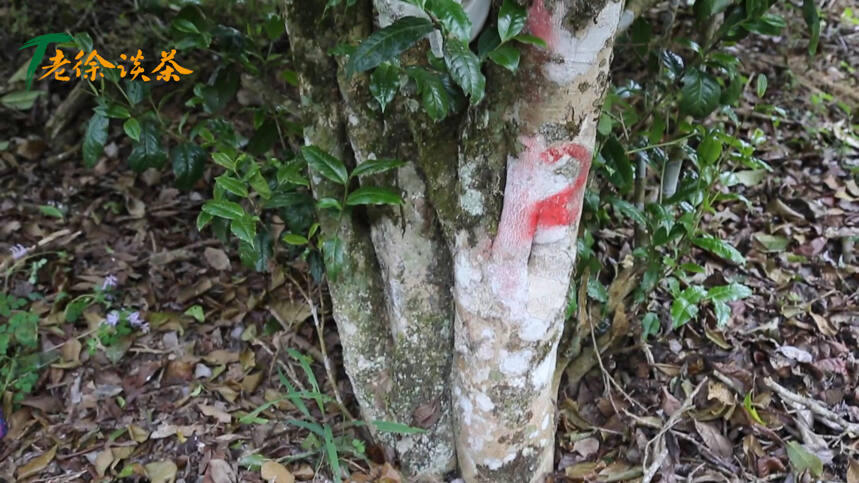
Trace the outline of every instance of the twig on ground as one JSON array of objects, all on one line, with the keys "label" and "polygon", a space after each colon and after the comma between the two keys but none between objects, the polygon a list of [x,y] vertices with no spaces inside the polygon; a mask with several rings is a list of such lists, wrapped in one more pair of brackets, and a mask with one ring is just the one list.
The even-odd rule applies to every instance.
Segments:
[{"label": "twig on ground", "polygon": [[793,392],[777,383],[770,377],[766,377],[763,381],[764,385],[778,394],[784,400],[788,402],[806,407],[814,413],[827,421],[836,425],[843,431],[849,433],[853,436],[859,436],[859,424],[849,422],[823,405],[824,404],[814,399],[802,396]]},{"label": "twig on ground", "polygon": [[[645,452],[642,464],[645,469],[644,472],[643,483],[649,483],[668,455],[668,451],[664,439],[664,435],[674,427],[685,413],[694,406],[693,402],[695,397],[709,379],[705,377],[686,398],[680,408],[670,416],[657,435],[650,440],[645,447]],[[649,466],[647,464],[650,447],[655,443],[660,450]]]}]

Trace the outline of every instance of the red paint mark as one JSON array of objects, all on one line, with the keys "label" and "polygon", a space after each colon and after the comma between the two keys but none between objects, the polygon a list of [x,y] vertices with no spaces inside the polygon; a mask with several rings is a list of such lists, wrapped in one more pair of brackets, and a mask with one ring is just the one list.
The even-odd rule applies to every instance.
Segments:
[{"label": "red paint mark", "polygon": [[544,40],[550,50],[554,52],[557,38],[551,14],[545,7],[543,0],[535,0],[528,11],[527,25],[530,33]]},{"label": "red paint mark", "polygon": [[[525,147],[518,159],[512,163],[508,171],[508,179],[498,235],[493,244],[493,251],[497,256],[507,259],[521,259],[525,262],[535,235],[538,230],[570,225],[576,222],[580,214],[581,196],[587,180],[591,157],[589,150],[578,144],[570,142],[545,148],[540,137],[529,137],[520,139]],[[578,161],[579,170],[572,183],[559,186],[558,176],[553,165],[565,157],[570,157]]]},{"label": "red paint mark", "polygon": [[568,143],[557,147],[552,147],[544,151],[540,155],[540,159],[547,164],[554,164],[565,156],[569,156],[578,160],[584,163],[589,163],[592,155],[586,148],[578,144],[572,143]]}]

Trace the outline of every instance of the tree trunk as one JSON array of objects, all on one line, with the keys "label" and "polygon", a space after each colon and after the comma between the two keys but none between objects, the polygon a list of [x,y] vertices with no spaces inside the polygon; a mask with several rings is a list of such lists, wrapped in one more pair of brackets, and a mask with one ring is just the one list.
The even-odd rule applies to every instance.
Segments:
[{"label": "tree trunk", "polygon": [[[367,75],[343,76],[343,62],[326,53],[341,42],[357,43],[371,33],[376,19],[397,15],[398,0],[359,1],[352,8],[339,7],[322,14],[325,2],[318,0],[284,0],[291,48],[300,82],[305,122],[305,140],[354,165],[375,158],[393,157],[410,161],[394,175],[373,181],[402,189],[406,203],[401,209],[372,208],[338,222],[320,213],[324,233],[341,235],[346,249],[346,267],[328,280],[347,370],[364,419],[396,421],[428,429],[423,435],[376,434],[382,443],[395,450],[411,479],[436,479],[457,465],[466,482],[538,482],[553,468],[555,388],[552,383],[567,294],[574,265],[577,228],[613,42],[622,4],[610,1],[534,0],[528,7],[527,31],[547,41],[548,48],[522,47],[522,61],[515,75],[495,65],[487,66],[487,97],[464,113],[435,124],[402,92],[384,115],[370,97]],[[311,183],[318,198],[335,188],[315,176]],[[405,61],[419,64],[425,52],[409,52]],[[496,4],[484,28],[495,28]]]}]

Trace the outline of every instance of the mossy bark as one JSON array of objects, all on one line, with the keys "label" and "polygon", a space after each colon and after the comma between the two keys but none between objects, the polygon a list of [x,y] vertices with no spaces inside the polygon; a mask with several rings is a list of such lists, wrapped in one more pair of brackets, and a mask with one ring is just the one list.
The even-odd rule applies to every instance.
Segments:
[{"label": "mossy bark", "polygon": [[[407,203],[401,208],[371,208],[338,221],[320,213],[325,234],[338,234],[346,245],[347,263],[339,277],[328,280],[347,369],[364,418],[389,420],[427,428],[427,434],[407,437],[379,434],[379,440],[396,451],[410,479],[439,477],[457,464],[466,482],[537,482],[552,468],[555,424],[553,376],[563,321],[563,310],[575,259],[576,233],[613,41],[621,5],[611,0],[584,3],[579,0],[533,0],[528,6],[527,31],[548,41],[548,49],[522,46],[522,62],[516,75],[492,64],[486,68],[487,92],[483,102],[436,124],[418,109],[412,92],[405,88],[384,114],[369,94],[367,75],[343,76],[343,64],[325,53],[340,42],[356,43],[372,33],[375,16],[396,17],[396,0],[359,0],[355,6],[331,9],[322,17],[323,0],[285,0],[288,34],[301,86],[306,141],[354,165],[375,158],[400,158],[410,163],[393,174],[363,182],[399,187]],[[429,45],[425,40],[405,57],[408,63],[420,63]],[[314,176],[313,188],[318,197],[338,189]]]}]

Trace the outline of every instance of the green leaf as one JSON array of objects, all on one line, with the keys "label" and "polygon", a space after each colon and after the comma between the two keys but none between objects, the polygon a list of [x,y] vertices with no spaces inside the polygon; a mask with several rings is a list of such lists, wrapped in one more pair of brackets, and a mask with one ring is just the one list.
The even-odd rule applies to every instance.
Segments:
[{"label": "green leaf", "polygon": [[202,211],[212,216],[232,220],[238,220],[247,217],[247,215],[242,206],[237,203],[225,200],[208,200],[202,207]]},{"label": "green leaf", "polygon": [[300,246],[307,245],[309,241],[306,237],[297,234],[291,233],[286,233],[282,236],[282,240],[286,243],[292,245]]},{"label": "green leaf", "polygon": [[709,132],[702,140],[697,149],[698,158],[700,163],[704,166],[710,166],[721,156],[723,147],[721,141],[716,136],[714,132]]},{"label": "green leaf", "polygon": [[386,61],[391,60],[407,49],[424,36],[433,30],[433,24],[429,19],[407,16],[397,20],[389,26],[375,32],[358,46],[351,55],[346,65],[347,75],[371,69]]},{"label": "green leaf", "polygon": [[399,434],[420,434],[427,433],[425,429],[412,427],[401,423],[378,420],[372,422],[380,432]]},{"label": "green leaf", "polygon": [[205,321],[205,314],[202,305],[194,305],[187,309],[183,314],[192,317],[196,320],[201,323]]},{"label": "green leaf", "polygon": [[517,71],[520,59],[520,51],[515,47],[508,44],[504,44],[489,53],[488,56],[493,62],[513,72]]},{"label": "green leaf", "polygon": [[243,198],[247,198],[249,194],[247,187],[244,181],[238,179],[226,174],[224,174],[215,178],[216,185],[230,193]]},{"label": "green leaf", "polygon": [[315,207],[319,210],[330,209],[337,211],[342,211],[342,207],[340,202],[336,199],[328,197],[326,197],[318,200]]},{"label": "green leaf", "polygon": [[398,205],[404,203],[399,194],[387,188],[368,186],[364,186],[357,189],[348,195],[346,202],[346,206],[369,205]]},{"label": "green leaf", "polygon": [[762,98],[766,92],[768,83],[766,75],[762,73],[759,73],[756,80],[756,91],[758,98]]},{"label": "green leaf", "polygon": [[386,62],[381,64],[373,71],[369,88],[372,95],[380,105],[382,112],[384,112],[387,106],[394,98],[400,86],[400,71],[398,67]]},{"label": "green leaf", "polygon": [[432,15],[438,19],[446,33],[450,33],[456,38],[463,41],[468,42],[471,35],[472,25],[470,20],[460,3],[453,0],[430,0],[427,4],[427,9]]},{"label": "green leaf", "polygon": [[202,87],[203,107],[207,113],[213,113],[222,110],[234,96],[239,88],[240,80],[239,72],[230,65],[219,70],[212,85]]},{"label": "green leaf", "polygon": [[760,417],[756,409],[753,405],[751,394],[749,391],[744,397],[743,405],[750,417],[756,422],[761,425],[766,426],[764,422]]},{"label": "green leaf", "polygon": [[419,94],[421,95],[423,105],[427,113],[433,121],[438,121],[447,116],[450,108],[450,99],[440,78],[436,75],[422,68],[416,67],[411,67],[407,69],[408,75],[415,80]]},{"label": "green leaf", "polygon": [[713,237],[709,235],[706,235],[692,240],[693,244],[718,256],[739,265],[743,265],[745,261],[744,257],[733,246],[722,240]]},{"label": "green leaf", "polygon": [[171,153],[173,171],[175,178],[175,183],[176,187],[182,190],[190,190],[197,181],[202,177],[207,153],[201,148],[195,144],[190,142],[183,142],[173,149]]},{"label": "green leaf", "polygon": [[642,320],[642,335],[641,333],[642,340],[647,340],[650,335],[654,335],[658,333],[661,326],[660,322],[656,314],[648,312]]},{"label": "green leaf", "polygon": [[605,303],[607,302],[609,297],[608,292],[606,288],[598,279],[594,278],[589,278],[587,285],[587,293],[589,297],[600,302]]},{"label": "green leaf", "polygon": [[135,118],[131,117],[123,123],[123,129],[126,135],[131,139],[135,141],[140,141],[141,127],[140,122]]},{"label": "green leaf", "polygon": [[720,328],[725,326],[729,320],[731,315],[731,309],[725,302],[718,300],[714,300],[713,303],[714,314],[716,319],[717,325]]},{"label": "green leaf", "polygon": [[266,119],[260,127],[255,132],[249,141],[245,149],[249,153],[256,156],[262,156],[272,148],[278,139],[277,124],[274,119]]},{"label": "green leaf", "polygon": [[698,118],[704,117],[711,113],[717,106],[721,95],[721,88],[716,79],[709,74],[693,68],[683,78],[683,85],[681,89],[681,94],[680,107],[683,112]]},{"label": "green leaf", "polygon": [[256,193],[260,195],[260,197],[266,200],[272,197],[272,192],[268,182],[265,178],[260,171],[256,171],[250,179],[249,183]]},{"label": "green leaf", "polygon": [[101,114],[96,113],[89,120],[82,145],[84,165],[88,168],[92,168],[97,162],[103,151],[108,135],[109,119]]},{"label": "green leaf", "polygon": [[497,30],[493,29],[484,29],[478,39],[477,46],[477,55],[481,60],[486,58],[489,53],[493,51],[501,45],[501,41],[498,35]]},{"label": "green leaf", "polygon": [[337,237],[324,240],[322,247],[323,254],[326,267],[331,278],[336,280],[345,263],[345,251],[342,240]]},{"label": "green leaf", "polygon": [[748,287],[739,283],[734,282],[726,285],[711,287],[707,293],[707,298],[716,301],[726,302],[739,300],[748,297],[752,295],[752,290]]},{"label": "green leaf", "polygon": [[819,42],[820,30],[820,20],[818,11],[815,4],[814,0],[803,0],[802,10],[804,19],[810,31],[808,50],[809,55],[813,55],[816,53]]},{"label": "green leaf", "polygon": [[130,167],[137,172],[141,172],[151,167],[158,168],[164,165],[168,157],[168,154],[162,142],[160,129],[154,122],[148,121],[144,121],[142,125],[140,141],[133,144],[134,146],[127,160]]},{"label": "green leaf", "polygon": [[693,9],[697,21],[699,25],[705,25],[709,22],[712,22],[712,16],[723,11],[732,4],[732,0],[696,0]]},{"label": "green leaf", "polygon": [[248,244],[252,247],[255,246],[256,228],[256,220],[250,216],[244,216],[231,220],[230,231],[240,240]]},{"label": "green leaf", "polygon": [[351,176],[354,177],[358,177],[366,175],[376,174],[399,168],[405,164],[405,162],[400,160],[383,158],[384,159],[378,159],[368,160],[360,164],[352,171]]},{"label": "green leaf", "polygon": [[612,135],[605,142],[600,152],[605,161],[607,166],[611,169],[609,179],[622,193],[627,193],[632,189],[633,185],[634,171],[628,156],[623,146],[616,137]]},{"label": "green leaf", "polygon": [[35,101],[44,91],[15,91],[0,97],[0,103],[11,109],[20,110],[27,110],[31,108],[35,102]]},{"label": "green leaf", "polygon": [[54,206],[48,205],[39,205],[39,209],[42,214],[52,217],[60,219],[64,219],[64,215],[61,210]]},{"label": "green leaf", "polygon": [[702,299],[706,296],[706,292],[702,287],[695,285],[687,288],[680,293],[673,301],[671,307],[670,312],[673,322],[673,328],[678,328],[685,324],[690,320],[697,316],[699,310],[698,305]]},{"label": "green leaf", "polygon": [[106,111],[107,117],[112,118],[123,119],[127,119],[131,117],[131,114],[127,108],[121,105],[117,104],[111,104]]},{"label": "green leaf", "polygon": [[481,71],[480,61],[475,54],[471,51],[466,43],[450,39],[445,42],[444,51],[444,55],[445,63],[452,78],[463,90],[470,97],[472,105],[478,104],[484,96],[485,86],[485,78]]},{"label": "green leaf", "polygon": [[787,443],[787,452],[791,465],[797,473],[801,473],[807,470],[815,477],[821,477],[823,470],[823,464],[819,457],[805,449],[804,447],[795,441],[791,441]]},{"label": "green leaf", "polygon": [[525,9],[513,0],[504,0],[499,12],[498,19],[498,32],[502,42],[506,42],[520,33],[525,26],[527,14]]},{"label": "green leaf", "polygon": [[326,178],[341,185],[345,186],[348,180],[348,174],[347,169],[343,162],[324,151],[318,147],[314,146],[305,146],[301,148],[302,154],[310,167]]},{"label": "green leaf", "polygon": [[646,226],[647,224],[646,219],[641,211],[634,205],[624,200],[614,197],[610,197],[609,200],[612,206],[622,215],[631,219],[635,222],[642,226]]},{"label": "green leaf", "polygon": [[213,215],[207,212],[201,211],[198,215],[196,221],[196,226],[198,231],[202,231],[202,229],[212,221]]},{"label": "green leaf", "polygon": [[519,34],[512,38],[521,43],[532,45],[544,48],[548,48],[545,40],[535,36],[527,34]]},{"label": "green leaf", "polygon": [[215,163],[231,171],[236,171],[236,164],[234,160],[227,154],[222,152],[216,152],[212,154],[212,158]]}]

